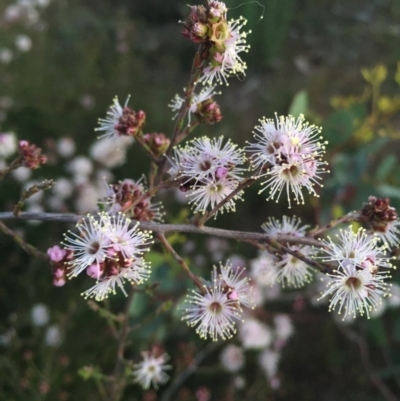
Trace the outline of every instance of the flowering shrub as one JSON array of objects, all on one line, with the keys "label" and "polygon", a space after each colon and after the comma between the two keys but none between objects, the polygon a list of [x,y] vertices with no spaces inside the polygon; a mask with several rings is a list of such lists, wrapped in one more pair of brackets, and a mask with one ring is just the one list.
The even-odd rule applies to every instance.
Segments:
[{"label": "flowering shrub", "polygon": [[[198,126],[223,124],[221,108],[214,97],[223,93],[231,79],[244,79],[246,70],[245,54],[251,49],[247,42],[246,19],[228,20],[228,6],[221,1],[208,0],[206,4],[191,6],[189,15],[182,23],[184,36],[197,46],[189,79],[182,95],[175,95],[169,105],[175,125],[172,135],[145,131],[151,120],[143,110],[136,111],[129,106],[130,95],[122,105],[116,96],[94,130],[100,134],[89,150],[90,158],[75,155],[76,148],[72,138],[61,138],[55,146],[56,157],[67,159],[65,171],[71,176],[28,183],[12,212],[0,213],[0,220],[23,219],[35,221],[50,220],[77,224],[75,228],[66,232],[62,243],[56,240],[46,252],[38,249],[0,221],[1,230],[16,241],[26,252],[50,265],[53,285],[59,289],[62,299],[62,287],[84,288],[82,294],[89,306],[103,318],[118,345],[114,369],[111,373],[96,364],[82,367],[79,371],[80,377],[94,380],[102,399],[121,400],[127,387],[134,383],[144,388],[146,400],[154,400],[156,390],[174,377],[162,400],[168,400],[185,379],[221,341],[236,341],[224,344],[220,357],[223,368],[235,376],[234,387],[240,390],[247,386],[246,379],[238,373],[247,365],[248,350],[253,350],[270,389],[281,389],[279,366],[282,353],[295,330],[291,315],[279,313],[267,318],[263,306],[266,300],[284,299],[288,289],[306,289],[294,310],[302,311],[305,301],[328,301],[327,309],[340,316],[344,323],[361,316],[371,318],[392,298],[392,307],[399,304],[398,288],[392,281],[393,261],[400,243],[400,224],[397,213],[387,197],[370,196],[354,211],[338,216],[328,224],[311,227],[295,216],[269,217],[250,232],[217,228],[206,223],[212,219],[217,222],[223,212],[236,212],[238,200],[246,201],[246,191],[253,186],[261,186],[258,195],[268,191],[267,200],[287,201],[290,210],[293,199],[299,207],[321,196],[325,180],[329,178],[325,154],[330,149],[322,128],[308,122],[303,114],[261,118],[249,141],[239,146],[224,136],[194,136]],[[146,325],[148,321],[131,322],[136,299],[146,297],[159,305],[144,318],[155,324],[161,315],[177,315],[203,340],[212,339],[200,356],[174,365],[174,356],[164,352],[167,345],[151,333],[147,349],[129,350],[130,335]],[[18,141],[13,133],[1,133],[0,138],[0,179],[12,174],[16,180],[26,181],[32,172],[53,160],[38,147],[25,140]],[[110,169],[125,164],[129,147],[140,149],[148,158],[151,167],[144,177],[133,171],[131,176],[115,182]],[[213,253],[216,264],[203,261],[201,253],[190,259],[180,253],[190,254],[192,246],[189,241],[180,245],[175,233],[209,235],[208,251]],[[247,263],[238,255],[228,254],[223,238],[245,243],[259,251],[258,256]],[[163,203],[170,205],[171,194],[191,207],[192,214],[175,218]],[[33,326],[47,327],[49,319],[47,308],[40,304],[31,309]],[[57,326],[48,326],[45,337],[48,347],[58,347],[64,336]],[[124,311],[117,315],[109,304],[122,295],[126,297]],[[210,400],[209,389],[198,388],[196,400]],[[195,289],[189,288],[175,269],[177,264]],[[174,330],[188,334],[182,323],[175,323]],[[154,282],[146,283],[155,274],[162,275]],[[327,233],[341,225],[333,237]],[[35,202],[44,203],[51,213]]]}]

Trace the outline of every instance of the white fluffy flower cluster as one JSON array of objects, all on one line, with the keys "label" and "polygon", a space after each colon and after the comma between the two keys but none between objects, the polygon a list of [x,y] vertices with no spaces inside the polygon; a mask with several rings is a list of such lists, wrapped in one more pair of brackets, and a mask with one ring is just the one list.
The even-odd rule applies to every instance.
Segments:
[{"label": "white fluffy flower cluster", "polygon": [[389,295],[389,285],[384,281],[391,277],[385,269],[394,267],[385,253],[385,246],[379,246],[379,237],[368,235],[365,230],[361,228],[355,233],[351,226],[345,230],[340,230],[335,242],[328,236],[328,240],[321,240],[324,246],[321,250],[322,256],[318,257],[324,262],[333,263],[338,267],[330,273],[327,288],[320,298],[331,296],[329,310],[335,310],[338,306],[338,314],[344,313],[343,320],[350,316],[355,318],[357,314],[370,316],[370,313],[379,308],[383,298]]},{"label": "white fluffy flower cluster", "polygon": [[282,192],[286,192],[290,209],[291,205],[291,196],[293,196],[297,203],[304,203],[304,197],[302,192],[303,186],[310,193],[316,196],[315,185],[321,186],[321,174],[325,172],[325,162],[321,161],[322,156],[325,152],[325,143],[321,141],[320,133],[321,129],[305,122],[303,114],[297,119],[290,115],[278,117],[277,115],[275,121],[271,119],[262,119],[254,134],[254,142],[249,143],[246,149],[251,155],[250,159],[253,169],[257,171],[260,176],[267,179],[261,184],[265,186],[260,193],[269,188],[269,195],[267,200],[274,199],[278,202]]},{"label": "white fluffy flower cluster", "polygon": [[[238,186],[244,169],[242,166],[245,160],[244,151],[228,140],[223,146],[223,137],[211,139],[207,137],[202,137],[191,141],[184,147],[174,149],[174,156],[171,162],[172,165],[168,172],[172,178],[180,181],[180,189],[185,192],[193,206],[195,213],[205,213],[208,207],[214,208],[218,204],[230,195]],[[220,210],[235,211],[235,200],[242,198],[240,191],[226,202]]]},{"label": "white fluffy flower cluster", "polygon": [[76,226],[79,233],[69,231],[65,236],[64,246],[65,250],[73,255],[69,264],[68,277],[74,277],[86,270],[87,274],[97,280],[97,284],[82,294],[86,297],[95,297],[96,301],[108,297],[109,293],[115,293],[118,286],[126,294],[124,288],[125,280],[138,285],[149,278],[149,263],[145,262],[142,256],[144,252],[148,251],[151,240],[151,233],[139,230],[136,226],[130,227],[131,221],[122,214],[112,215],[101,213],[96,216],[88,215]]},{"label": "white fluffy flower cluster", "polygon": [[219,270],[214,266],[210,283],[206,283],[201,292],[193,290],[191,294],[187,296],[184,311],[183,320],[186,320],[188,325],[195,328],[200,337],[205,339],[209,337],[214,341],[231,338],[236,331],[235,325],[236,321],[240,321],[243,311],[242,306],[253,308],[252,290],[249,284],[249,279],[244,274],[244,269],[234,270],[229,262],[225,265],[220,263]]},{"label": "white fluffy flower cluster", "polygon": [[[278,282],[289,287],[300,287],[311,280],[312,276],[312,268],[306,263],[292,255],[287,253],[274,251],[273,253],[266,250],[262,258],[267,259],[264,270],[257,273],[266,284],[272,285]],[[291,219],[284,215],[281,222],[273,218],[262,225],[263,230],[270,236],[289,235],[297,237],[304,237],[308,226],[301,225],[301,220],[294,215]],[[307,245],[291,244],[286,245],[291,251],[297,251],[311,259],[316,253],[315,249]]]},{"label": "white fluffy flower cluster", "polygon": [[142,352],[142,361],[134,365],[132,374],[134,378],[134,382],[139,383],[143,389],[148,390],[152,384],[154,388],[157,389],[159,384],[163,384],[167,382],[170,377],[164,372],[172,368],[171,364],[170,366],[165,363],[169,360],[169,356],[165,353],[161,355],[157,356],[155,352],[144,351],[146,352]]}]

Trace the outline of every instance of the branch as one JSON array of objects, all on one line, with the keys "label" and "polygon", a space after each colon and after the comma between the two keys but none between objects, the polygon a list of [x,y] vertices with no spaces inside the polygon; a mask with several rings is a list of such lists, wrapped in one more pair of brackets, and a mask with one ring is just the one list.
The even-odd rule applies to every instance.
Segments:
[{"label": "branch", "polygon": [[135,288],[131,286],[126,303],[125,308],[123,315],[123,320],[119,335],[118,347],[114,369],[113,377],[113,381],[111,386],[110,401],[119,401],[121,398],[124,389],[126,385],[126,374],[124,370],[124,366],[125,362],[124,355],[126,344],[127,338],[130,331],[129,324],[129,313],[130,309],[134,296],[135,292]]},{"label": "branch", "polygon": [[[158,234],[162,234],[178,232],[208,235],[242,241],[261,241],[273,240],[290,244],[297,244],[313,246],[320,248],[322,245],[318,240],[306,237],[298,237],[287,235],[282,235],[275,237],[271,237],[264,233],[237,231],[204,226],[200,227],[193,224],[164,224],[152,222],[139,222],[132,220],[133,224],[139,223],[139,227],[144,230],[150,230]],[[75,214],[51,213],[38,213],[22,212],[19,216],[15,216],[12,212],[4,212],[0,214],[0,220],[28,220],[53,221],[71,223],[75,223],[85,217]]]},{"label": "branch", "polygon": [[202,64],[199,64],[200,52],[198,51],[195,56],[192,66],[192,68],[190,80],[186,88],[184,101],[179,112],[172,137],[171,138],[170,144],[166,152],[160,162],[159,165],[158,179],[161,179],[165,169],[166,163],[171,152],[173,148],[177,143],[177,139],[179,138],[182,133],[182,129],[185,118],[189,110],[191,101],[197,81],[199,80],[202,70]]},{"label": "branch", "polygon": [[0,179],[4,178],[4,176],[5,176],[12,171],[22,166],[22,158],[23,157],[19,156],[8,165],[5,169],[1,170],[0,171]]},{"label": "branch", "polygon": [[158,165],[160,164],[160,160],[152,151],[147,145],[144,141],[142,137],[139,135],[138,134],[135,138],[137,142],[141,145],[145,152],[156,165]]},{"label": "branch", "polygon": [[168,241],[163,234],[158,234],[158,238],[162,244],[163,244],[166,249],[175,259],[180,265],[187,274],[188,276],[199,289],[204,295],[204,286],[200,279],[193,273],[192,273],[190,269],[183,259],[180,256],[174,249]]},{"label": "branch", "polygon": [[233,191],[225,198],[220,202],[209,212],[197,220],[196,224],[200,226],[203,226],[205,222],[218,212],[219,208],[220,209],[246,187],[252,184],[256,181],[256,179],[252,177],[248,177],[242,181],[234,191]]},{"label": "branch", "polygon": [[202,361],[213,351],[218,347],[220,343],[212,342],[206,346],[202,349],[199,352],[189,366],[184,370],[173,380],[171,384],[163,394],[161,401],[169,401],[173,395],[184,382],[187,378],[195,372]]},{"label": "branch", "polygon": [[21,212],[23,207],[26,200],[35,194],[43,190],[43,191],[51,188],[54,184],[54,180],[50,179],[52,180],[45,180],[40,183],[33,185],[26,190],[23,191],[20,198],[18,202],[15,206],[13,212],[15,215],[19,215]]},{"label": "branch", "polygon": [[0,231],[1,231],[6,235],[12,238],[24,251],[33,256],[40,259],[45,259],[43,260],[49,261],[49,260],[48,256],[44,253],[38,250],[38,249],[24,241],[23,238],[12,230],[7,227],[4,223],[0,221]]},{"label": "branch", "polygon": [[341,328],[341,330],[346,336],[350,340],[358,345],[360,353],[361,360],[363,365],[369,376],[371,381],[380,392],[386,401],[399,401],[399,399],[390,389],[375,370],[373,364],[372,364],[368,347],[366,340],[353,330],[346,328]]},{"label": "branch", "polygon": [[329,223],[319,228],[316,227],[315,229],[310,231],[307,235],[309,237],[315,237],[332,228],[340,224],[344,223],[358,220],[359,216],[359,212],[352,211],[341,217],[339,219],[333,220]]}]

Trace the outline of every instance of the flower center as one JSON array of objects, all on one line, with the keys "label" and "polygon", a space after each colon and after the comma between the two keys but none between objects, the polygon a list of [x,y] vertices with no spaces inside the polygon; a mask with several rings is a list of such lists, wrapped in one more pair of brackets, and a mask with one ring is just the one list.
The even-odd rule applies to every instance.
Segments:
[{"label": "flower center", "polygon": [[211,313],[216,314],[220,314],[222,311],[222,307],[220,303],[216,302],[212,302],[209,306],[209,309]]},{"label": "flower center", "polygon": [[100,247],[100,245],[98,241],[94,241],[96,242],[91,243],[89,250],[88,249],[89,254],[93,255],[97,253]]},{"label": "flower center", "polygon": [[268,145],[266,149],[267,153],[272,154],[282,145],[280,143],[275,141]]},{"label": "flower center", "polygon": [[209,170],[211,166],[211,162],[207,160],[206,160],[201,163],[200,162],[200,167],[201,171],[205,171]]},{"label": "flower center", "polygon": [[300,175],[300,171],[297,166],[293,165],[292,165],[290,166],[289,166],[283,170],[283,175],[288,178],[291,177],[295,178],[296,177],[299,175]]},{"label": "flower center", "polygon": [[355,288],[353,289],[358,290],[362,285],[361,280],[355,277],[351,277],[346,280],[346,286],[347,286],[351,288]]}]

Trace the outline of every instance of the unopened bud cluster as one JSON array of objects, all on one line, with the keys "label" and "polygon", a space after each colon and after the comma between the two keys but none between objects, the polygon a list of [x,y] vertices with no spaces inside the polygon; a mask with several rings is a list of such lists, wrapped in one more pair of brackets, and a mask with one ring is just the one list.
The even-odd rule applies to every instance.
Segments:
[{"label": "unopened bud cluster", "polygon": [[130,179],[126,179],[114,184],[109,185],[107,191],[107,195],[100,203],[105,205],[106,211],[111,214],[115,214],[119,212],[123,213],[128,217],[138,221],[162,221],[162,207],[160,203],[153,203],[150,196],[147,195],[147,188],[139,181],[135,181]]},{"label": "unopened bud cluster", "polygon": [[146,121],[146,115],[144,111],[140,111],[136,112],[127,105],[130,98],[129,95],[123,107],[121,106],[117,97],[114,98],[113,103],[107,113],[106,118],[100,118],[99,121],[100,126],[95,131],[105,131],[100,137],[103,138],[110,138],[124,136],[130,136],[134,137],[141,133]]},{"label": "unopened bud cluster", "polygon": [[47,157],[40,152],[42,152],[41,148],[37,147],[36,145],[32,144],[25,140],[21,140],[19,143],[19,153],[22,159],[22,165],[28,168],[33,170],[39,168],[43,164],[47,163]]},{"label": "unopened bud cluster", "polygon": [[193,42],[201,45],[201,57],[205,64],[201,81],[208,84],[227,82],[227,78],[232,75],[240,74],[244,74],[247,67],[239,55],[239,53],[248,51],[249,47],[246,43],[246,37],[249,32],[240,32],[247,21],[242,17],[237,20],[227,21],[227,7],[222,1],[208,1],[207,6],[192,6],[190,14],[187,19],[183,22],[184,28],[182,34]]},{"label": "unopened bud cluster", "polygon": [[390,206],[390,202],[388,198],[377,198],[373,196],[369,196],[368,203],[364,204],[360,214],[360,219],[367,224],[368,228],[370,229],[384,241],[393,246],[398,246],[400,241],[399,237],[400,233],[400,224],[397,212],[395,208]]}]

